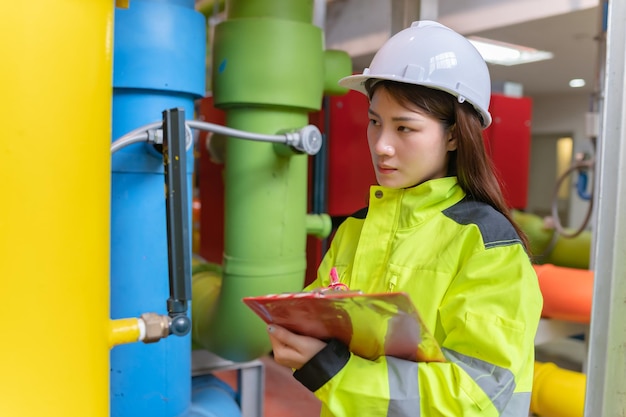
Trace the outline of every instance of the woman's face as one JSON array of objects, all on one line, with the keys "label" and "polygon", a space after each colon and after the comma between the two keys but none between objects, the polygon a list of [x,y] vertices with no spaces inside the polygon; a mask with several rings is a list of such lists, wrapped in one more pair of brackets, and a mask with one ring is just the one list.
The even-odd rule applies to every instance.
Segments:
[{"label": "woman's face", "polygon": [[431,179],[440,178],[446,176],[449,156],[448,152],[456,150],[456,139],[452,138],[445,130],[441,122],[415,107],[412,111],[408,109],[394,98],[385,88],[378,88],[374,93],[370,103],[369,114],[370,119],[367,131],[368,142],[374,168],[378,183],[383,186],[393,188],[405,188],[414,186]]}]

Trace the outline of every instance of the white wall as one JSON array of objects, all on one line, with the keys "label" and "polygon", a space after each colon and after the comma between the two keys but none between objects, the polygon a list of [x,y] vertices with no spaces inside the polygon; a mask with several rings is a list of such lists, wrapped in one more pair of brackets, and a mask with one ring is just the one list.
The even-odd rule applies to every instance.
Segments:
[{"label": "white wall", "polygon": [[[555,162],[557,155],[556,148],[556,144],[558,137],[562,137],[562,134],[555,135],[549,134],[534,134],[532,137],[532,142],[530,154],[530,165],[528,187],[528,201],[525,208],[529,213],[533,213],[542,216],[546,216],[550,214],[552,205],[557,171]],[[569,218],[564,218],[562,222],[568,222]]]},{"label": "white wall", "polygon": [[[533,137],[556,135],[571,136],[574,141],[573,155],[579,152],[593,153],[593,145],[587,136],[586,115],[590,107],[590,98],[588,94],[580,94],[572,93],[568,94],[533,97],[532,126],[531,130]],[[564,226],[578,228],[584,219],[587,212],[588,202],[580,199],[575,192],[572,192],[570,200],[569,219],[561,219]],[[540,163],[555,165],[554,154],[546,154],[546,159]],[[533,190],[529,190],[529,202],[532,198]]]}]

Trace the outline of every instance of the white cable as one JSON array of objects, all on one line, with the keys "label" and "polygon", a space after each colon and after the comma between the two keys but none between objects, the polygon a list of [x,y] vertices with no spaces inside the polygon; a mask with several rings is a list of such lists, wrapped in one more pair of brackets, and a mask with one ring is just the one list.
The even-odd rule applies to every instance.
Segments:
[{"label": "white cable", "polygon": [[149,140],[150,136],[148,132],[144,132],[142,133],[138,133],[133,135],[127,134],[113,142],[111,145],[111,153],[115,153],[115,152],[124,147],[134,143],[144,142]]},{"label": "white cable", "polygon": [[248,132],[226,127],[221,125],[205,122],[194,120],[190,120],[185,123],[190,127],[195,129],[208,131],[226,136],[228,136],[257,141],[280,143],[286,143],[287,139],[286,135],[270,135]]},{"label": "white cable", "polygon": [[161,127],[162,122],[154,122],[147,125],[140,127],[129,132],[113,142],[111,146],[111,154],[126,146],[131,144],[149,140],[150,137],[148,133],[150,131]]},{"label": "white cable", "polygon": [[[318,128],[312,125],[306,126],[300,130],[279,135],[271,135],[248,132],[235,129],[216,124],[194,120],[189,120],[185,122],[186,136],[186,149],[189,149],[193,141],[190,128],[207,131],[227,136],[256,141],[285,144],[294,148],[312,155],[316,154],[321,147],[322,136]],[[162,122],[154,122],[129,132],[113,142],[111,148],[111,152],[113,153],[126,146],[135,143],[145,141],[158,144],[162,143],[163,137],[162,126]]]}]

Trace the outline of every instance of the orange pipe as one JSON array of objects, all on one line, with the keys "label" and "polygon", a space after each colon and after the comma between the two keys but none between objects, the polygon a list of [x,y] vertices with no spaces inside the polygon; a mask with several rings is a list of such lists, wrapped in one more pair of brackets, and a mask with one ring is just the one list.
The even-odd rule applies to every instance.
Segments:
[{"label": "orange pipe", "polygon": [[593,271],[587,270],[555,266],[551,264],[533,265],[538,276],[540,288],[544,299],[542,317],[586,324],[590,323],[593,289]]}]

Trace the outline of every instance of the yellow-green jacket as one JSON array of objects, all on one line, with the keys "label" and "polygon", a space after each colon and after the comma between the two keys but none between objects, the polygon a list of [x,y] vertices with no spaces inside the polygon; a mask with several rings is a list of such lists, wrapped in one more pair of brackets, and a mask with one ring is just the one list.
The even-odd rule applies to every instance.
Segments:
[{"label": "yellow-green jacket", "polygon": [[369,293],[402,291],[408,293],[424,321],[442,347],[448,362],[414,362],[387,356],[371,361],[351,354],[346,346],[335,340],[293,375],[322,401],[322,416],[346,417],[365,416],[436,416],[527,417],[533,377],[534,355],[534,339],[541,313],[542,299],[534,269],[514,229],[505,217],[488,205],[468,199],[454,176],[430,181],[409,189],[392,189],[376,186],[371,188],[369,207],[347,218],[339,228],[320,266],[317,278],[307,289],[329,285],[329,270],[336,266],[341,281],[353,289]]}]

